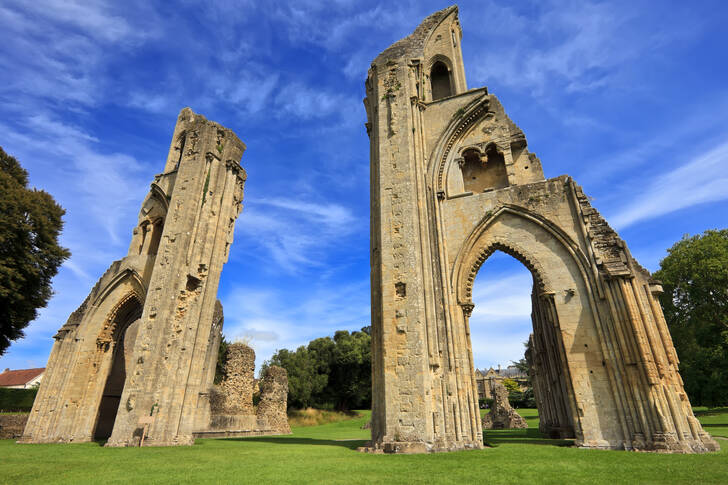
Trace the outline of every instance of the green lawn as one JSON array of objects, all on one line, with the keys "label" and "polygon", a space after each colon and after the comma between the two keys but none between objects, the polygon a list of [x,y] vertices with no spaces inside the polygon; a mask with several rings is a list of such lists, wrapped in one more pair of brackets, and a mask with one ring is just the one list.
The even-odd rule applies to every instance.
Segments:
[{"label": "green lawn", "polygon": [[[52,445],[18,445],[9,440],[0,441],[0,483],[257,483],[340,483],[345,484],[372,483],[587,483],[591,484],[648,483],[688,483],[693,484],[728,483],[728,441],[718,440],[723,447],[720,452],[701,455],[666,455],[612,451],[585,450],[564,446],[565,441],[541,439],[538,435],[536,410],[520,410],[527,418],[530,429],[487,431],[487,441],[495,447],[482,450],[428,455],[383,455],[363,454],[355,451],[368,437],[370,431],[359,429],[368,418],[368,411],[357,419],[313,427],[295,428],[292,436],[200,440],[192,447],[158,448],[103,448],[96,444]],[[728,431],[728,409],[707,411],[699,409],[700,418],[715,435]]]},{"label": "green lawn", "polygon": [[[694,407],[694,413],[703,425],[704,430],[713,436],[728,438],[728,407],[708,409],[703,407]],[[727,448],[728,446],[728,442],[725,442]],[[721,442],[721,446],[723,446],[724,442]]]}]

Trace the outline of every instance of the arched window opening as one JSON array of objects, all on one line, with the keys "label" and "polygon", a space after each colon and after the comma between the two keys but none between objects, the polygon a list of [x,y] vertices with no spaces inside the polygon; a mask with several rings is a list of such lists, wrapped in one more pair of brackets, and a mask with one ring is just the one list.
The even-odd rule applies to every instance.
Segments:
[{"label": "arched window opening", "polygon": [[134,345],[143,308],[142,303],[135,297],[131,297],[119,307],[113,320],[111,337],[113,342],[113,348],[112,360],[99,407],[96,428],[94,434],[94,439],[106,439],[111,436],[126,378],[127,372],[132,364]]},{"label": "arched window opening", "polygon": [[158,219],[155,223],[151,225],[151,234],[148,247],[147,254],[150,255],[156,255],[159,247],[164,226],[164,219]]},{"label": "arched window opening", "polygon": [[452,93],[450,74],[446,65],[442,62],[438,60],[432,67],[430,75],[432,94],[432,99],[433,101],[450,96],[454,93]]},{"label": "arched window opening", "polygon": [[186,133],[183,133],[180,137],[178,143],[177,148],[179,152],[179,155],[175,165],[174,170],[178,169],[182,159],[184,155],[184,151],[186,143]]},{"label": "arched window opening", "polygon": [[476,193],[488,190],[503,188],[508,186],[508,179],[505,164],[505,160],[503,155],[494,144],[490,144],[486,149],[485,155],[476,149],[469,149],[464,152],[461,163],[464,187],[466,192],[471,192]]}]

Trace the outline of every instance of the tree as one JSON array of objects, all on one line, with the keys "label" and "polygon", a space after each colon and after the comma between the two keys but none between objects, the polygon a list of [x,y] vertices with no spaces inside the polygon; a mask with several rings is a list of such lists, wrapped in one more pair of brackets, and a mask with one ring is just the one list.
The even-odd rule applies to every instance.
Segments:
[{"label": "tree", "polygon": [[278,365],[287,369],[289,381],[289,406],[294,408],[315,407],[344,410],[369,407],[371,403],[371,338],[368,332],[369,327],[364,327],[360,332],[336,331],[333,337],[318,338],[310,341],[307,347],[300,346],[295,352],[284,349],[278,350],[263,367],[270,365]]},{"label": "tree", "polygon": [[45,307],[52,294],[51,282],[62,262],[70,256],[69,251],[58,244],[58,237],[62,229],[64,210],[46,191],[28,188],[28,173],[17,160],[0,148],[0,356],[4,353],[11,341],[24,337],[23,329],[37,317],[37,309]]},{"label": "tree", "polygon": [[227,348],[229,343],[222,335],[219,346],[214,379],[214,384],[220,384],[225,376],[225,369]]},{"label": "tree", "polygon": [[665,316],[680,362],[680,370],[687,393],[693,405],[715,406],[728,404],[728,230],[709,230],[702,234],[691,237],[686,236],[668,250],[668,256],[661,261],[660,268],[653,276],[662,282],[664,291],[660,298]]}]

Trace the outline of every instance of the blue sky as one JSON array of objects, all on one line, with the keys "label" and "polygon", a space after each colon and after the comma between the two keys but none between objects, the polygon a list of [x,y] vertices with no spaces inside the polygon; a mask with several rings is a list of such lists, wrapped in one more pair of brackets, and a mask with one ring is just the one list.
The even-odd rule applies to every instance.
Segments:
[{"label": "blue sky", "polygon": [[[140,204],[154,175],[162,170],[177,112],[186,105],[234,130],[249,148],[241,160],[248,172],[244,208],[218,294],[225,307],[225,335],[230,339],[251,337],[259,365],[277,348],[292,348],[339,329],[355,330],[369,324],[368,205],[369,152],[362,101],[367,67],[380,51],[411,32],[425,16],[449,4],[435,1],[359,2],[344,0],[178,2],[37,0],[33,2],[6,0],[0,4],[0,144],[29,170],[32,185],[49,191],[67,211],[62,242],[73,254],[54,280],[55,297],[0,360],[0,369],[45,366],[54,334],[112,261],[125,256]],[[656,270],[667,248],[684,235],[728,225],[728,5],[721,1],[670,2],[623,1],[479,1],[459,3],[468,87],[487,86],[527,135],[530,150],[540,156],[547,178],[569,173],[579,182],[647,269]],[[520,358],[530,327],[530,274],[509,256],[495,256],[483,266],[474,289],[476,308],[471,322],[476,365],[482,368]]]}]

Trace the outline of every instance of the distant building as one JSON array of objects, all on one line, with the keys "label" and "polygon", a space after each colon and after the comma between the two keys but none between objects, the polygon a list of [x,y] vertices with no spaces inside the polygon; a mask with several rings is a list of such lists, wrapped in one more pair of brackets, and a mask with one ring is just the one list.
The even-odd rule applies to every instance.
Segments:
[{"label": "distant building", "polygon": [[514,379],[524,390],[527,386],[528,375],[518,369],[515,365],[511,365],[502,370],[500,364],[497,369],[491,367],[486,371],[475,369],[476,382],[479,399],[492,399],[491,392],[490,380],[496,380],[501,381],[506,378]]},{"label": "distant building", "polygon": [[18,370],[11,370],[7,368],[0,375],[0,387],[7,388],[25,389],[37,387],[40,383],[44,374],[45,368],[22,369]]}]

